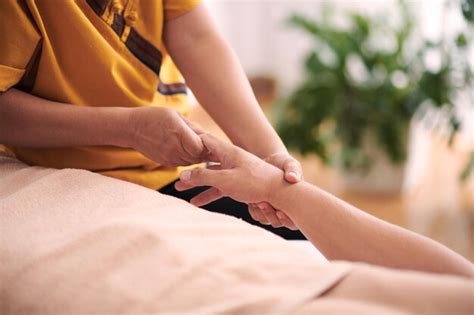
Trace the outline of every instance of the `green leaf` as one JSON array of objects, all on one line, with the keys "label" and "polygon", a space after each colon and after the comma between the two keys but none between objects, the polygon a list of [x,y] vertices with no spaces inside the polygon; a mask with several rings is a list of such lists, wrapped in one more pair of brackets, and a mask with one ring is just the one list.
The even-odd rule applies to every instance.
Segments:
[{"label": "green leaf", "polygon": [[474,23],[474,0],[461,0],[461,8],[463,15],[468,22],[473,23]]},{"label": "green leaf", "polygon": [[[401,18],[401,24],[393,28],[383,19],[379,20],[357,13],[347,14],[353,26],[349,29],[344,29],[332,24],[331,9],[325,8],[324,18],[312,19],[299,15],[293,15],[288,20],[290,24],[305,33],[314,41],[314,45],[308,52],[303,64],[305,71],[302,82],[286,97],[280,100],[276,106],[276,129],[287,146],[303,154],[316,153],[327,163],[339,161],[348,169],[366,169],[370,166],[372,158],[365,150],[364,140],[369,136],[394,164],[402,162],[406,159],[407,132],[410,120],[424,102],[428,101],[436,106],[452,106],[455,88],[453,74],[456,70],[463,86],[468,86],[473,80],[473,73],[469,67],[464,67],[451,58],[443,42],[420,42],[411,45],[408,55],[406,44],[411,43],[415,20],[406,1],[399,1],[398,13]],[[443,56],[442,67],[436,72],[427,71],[423,64],[424,55],[431,49],[441,50]],[[349,66],[354,65],[352,61],[359,59],[367,69],[368,79],[354,83],[347,74]],[[396,39],[396,48],[392,51],[386,51],[373,44],[374,36],[381,33]],[[396,72],[402,72],[408,84],[400,86],[393,79]],[[331,64],[324,59],[326,51],[332,51],[338,62]],[[457,47],[463,47],[469,39],[462,34],[456,38]],[[453,133],[460,129],[452,126]]]}]

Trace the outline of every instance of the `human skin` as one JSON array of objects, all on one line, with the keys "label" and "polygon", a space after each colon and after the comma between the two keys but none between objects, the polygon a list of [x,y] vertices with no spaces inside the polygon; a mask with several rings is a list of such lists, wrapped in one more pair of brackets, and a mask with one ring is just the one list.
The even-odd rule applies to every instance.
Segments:
[{"label": "human skin", "polygon": [[[39,148],[44,147],[88,146],[99,145],[111,145],[121,147],[135,148],[149,158],[161,164],[171,166],[186,165],[201,162],[203,147],[197,134],[198,128],[189,123],[175,111],[167,108],[145,107],[135,109],[116,107],[57,106],[66,104],[49,101],[15,89],[12,89],[0,95],[0,143],[8,145]],[[160,149],[155,148],[159,143]]]},{"label": "human skin", "polygon": [[[200,103],[223,130],[233,143],[278,167],[284,170],[285,179],[291,183],[295,183],[302,179],[302,172],[300,163],[289,155],[281,140],[266,118],[257,101],[237,57],[216,26],[205,5],[201,4],[195,9],[179,18],[171,20],[165,23],[164,32],[164,40],[169,53],[180,70],[184,75],[188,84]],[[279,227],[283,225],[272,208],[268,203],[250,204],[250,209],[255,212],[260,212],[263,217],[275,227]],[[211,189],[194,202],[207,203],[221,197],[217,191]],[[291,223],[288,227],[295,227]]]},{"label": "human skin", "polygon": [[[175,187],[180,190],[185,190],[193,187],[206,185],[214,187],[223,195],[231,197],[242,202],[251,203],[266,201],[281,212],[285,213],[312,243],[330,260],[342,260],[364,262],[387,267],[457,275],[470,277],[474,277],[474,267],[470,262],[441,244],[430,239],[379,219],[368,214],[324,191],[304,181],[296,184],[289,184],[282,179],[282,170],[239,148],[204,133],[201,137],[208,151],[207,156],[209,160],[220,164],[212,169],[200,169],[183,172]],[[260,220],[259,213],[250,213],[256,220]],[[287,223],[282,216],[283,223]]]},{"label": "human skin", "polygon": [[[68,104],[54,102],[31,95],[15,89],[0,94],[0,143],[15,146],[38,147],[56,147],[109,145],[135,149],[156,162],[166,166],[183,166],[201,162],[202,144],[198,136],[199,130],[176,112],[165,108],[120,108],[125,104],[119,104],[115,107],[59,106]],[[289,155],[284,145],[266,118],[258,104],[237,58],[217,28],[204,5],[200,5],[189,13],[172,20],[165,22],[163,35],[165,44],[169,53],[180,70],[199,101],[235,144],[274,164],[285,171],[284,176],[288,182],[298,182],[302,177],[300,163]],[[208,191],[205,202],[221,197],[214,191]],[[274,212],[269,212],[270,220],[277,226],[282,226]],[[268,204],[262,203],[268,208]]]}]

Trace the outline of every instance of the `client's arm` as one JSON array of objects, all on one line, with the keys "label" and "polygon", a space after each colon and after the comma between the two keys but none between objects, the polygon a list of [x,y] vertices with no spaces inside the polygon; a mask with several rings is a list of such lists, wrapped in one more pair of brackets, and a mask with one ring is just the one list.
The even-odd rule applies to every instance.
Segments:
[{"label": "client's arm", "polygon": [[360,261],[389,267],[470,276],[474,275],[473,265],[465,259],[442,245],[430,239],[378,219],[307,183],[287,184],[282,179],[281,170],[240,149],[208,135],[203,135],[202,140],[209,152],[209,159],[221,163],[220,170],[205,169],[183,172],[177,186],[181,190],[196,186],[207,185],[213,186],[223,194],[243,202],[255,202],[266,201],[287,214],[311,242],[329,259]]},{"label": "client's arm", "polygon": [[275,193],[268,201],[276,208],[285,211],[307,238],[330,260],[343,260],[360,261],[394,268],[418,270],[441,273],[450,273],[474,277],[474,269],[472,264],[462,257],[441,244],[423,236],[384,221],[368,214],[324,191],[307,183],[302,183],[294,187],[278,183],[274,189]]}]

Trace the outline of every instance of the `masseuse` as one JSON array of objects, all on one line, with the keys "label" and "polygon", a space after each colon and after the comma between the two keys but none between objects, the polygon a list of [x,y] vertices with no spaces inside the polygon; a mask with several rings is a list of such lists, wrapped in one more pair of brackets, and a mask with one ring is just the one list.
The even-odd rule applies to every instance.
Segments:
[{"label": "masseuse", "polygon": [[[201,135],[203,142],[208,151],[207,159],[221,164],[210,169],[203,169],[181,172],[181,181],[176,183],[177,189],[184,190],[197,186],[207,185],[227,196],[246,203],[268,202],[277,209],[276,216],[287,226],[300,229],[309,240],[330,260],[356,261],[393,268],[460,275],[474,278],[474,266],[468,261],[444,246],[430,239],[378,219],[303,181],[290,185],[282,179],[282,171],[274,166],[239,148],[209,135]],[[277,223],[268,220],[259,213],[251,210],[252,217],[266,224],[273,224]],[[206,202],[201,194],[193,198],[192,203],[199,204]]]},{"label": "masseuse", "polygon": [[[199,189],[184,193],[176,191],[173,184],[183,167],[202,162],[203,145],[198,135],[201,130],[185,119],[189,109],[184,78],[202,105],[235,144],[283,170],[287,182],[297,183],[302,176],[300,165],[288,152],[262,112],[235,55],[214,24],[205,6],[198,0],[107,0],[47,1],[1,0],[0,5],[0,90],[0,143],[6,145],[9,152],[27,164],[57,168],[81,168],[128,181],[188,200],[198,193]],[[222,211],[249,219],[246,205],[227,198],[211,204],[207,209]],[[221,198],[216,190],[206,192],[207,201]],[[299,235],[288,230],[281,230],[283,236],[295,238]],[[252,211],[262,211],[253,204]],[[270,206],[264,203],[259,205],[262,209]]]}]

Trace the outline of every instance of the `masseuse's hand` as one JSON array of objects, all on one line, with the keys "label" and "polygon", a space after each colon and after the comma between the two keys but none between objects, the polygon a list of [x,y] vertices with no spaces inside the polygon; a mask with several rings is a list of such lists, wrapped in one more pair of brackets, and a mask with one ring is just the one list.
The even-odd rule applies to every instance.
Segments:
[{"label": "masseuse's hand", "polygon": [[[268,202],[262,202],[257,204],[252,203],[248,205],[249,212],[254,219],[265,225],[271,225],[276,228],[284,226],[290,229],[294,230],[298,229],[296,227],[289,217],[283,212],[273,208]],[[303,179],[301,164],[285,151],[286,152],[279,152],[271,155],[264,159],[267,162],[283,170],[285,180],[290,183],[296,183]],[[288,224],[284,224],[285,221]]]},{"label": "masseuse's hand", "polygon": [[[229,196],[236,200],[247,203],[259,203],[269,199],[269,195],[273,192],[273,186],[277,183],[281,183],[283,172],[278,168],[266,162],[246,151],[229,143],[220,140],[208,134],[202,134],[201,138],[208,152],[207,156],[208,160],[221,164],[210,169],[198,169],[190,171],[185,171],[181,173],[180,179],[175,186],[177,190],[184,190],[199,186],[209,186],[213,187],[190,200],[194,204],[198,204],[203,200],[209,200],[207,194],[216,194],[220,197],[225,196]],[[283,218],[282,223],[286,226],[291,226],[292,222]],[[259,221],[264,218],[254,218]]]},{"label": "masseuse's hand", "polygon": [[158,107],[141,107],[133,110],[130,115],[130,126],[132,129],[132,135],[131,146],[135,149],[143,154],[150,159],[162,165],[170,167],[182,166],[200,163],[203,159],[204,147],[199,134],[204,132],[195,126],[176,111],[168,108]]}]

